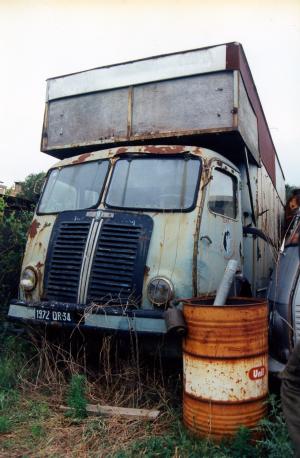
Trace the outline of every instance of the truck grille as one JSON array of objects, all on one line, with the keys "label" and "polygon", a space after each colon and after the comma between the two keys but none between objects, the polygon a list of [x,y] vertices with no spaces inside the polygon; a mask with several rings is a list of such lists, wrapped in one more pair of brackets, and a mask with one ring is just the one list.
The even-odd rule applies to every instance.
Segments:
[{"label": "truck grille", "polygon": [[52,240],[53,245],[49,244],[50,251],[46,265],[45,292],[47,299],[52,300],[56,300],[66,302],[77,302],[78,289],[79,285],[81,268],[84,251],[91,223],[91,219],[86,221],[63,221],[55,228]]},{"label": "truck grille", "polygon": [[94,258],[88,293],[88,302],[93,301],[109,302],[127,304],[130,300],[130,296],[135,296],[135,300],[141,293],[136,270],[136,261],[138,253],[140,238],[143,230],[142,226],[134,226],[127,224],[114,224],[112,222],[103,224]]},{"label": "truck grille", "polygon": [[[76,212],[63,212],[58,217],[50,239],[45,269],[45,290],[44,299],[65,302],[76,303],[80,295],[82,303],[91,303],[127,305],[138,305],[141,300],[145,267],[153,225],[152,219],[147,215],[124,213],[108,213],[102,212],[102,217],[95,219],[91,215],[87,218],[85,210]],[[100,230],[98,239],[96,239],[97,230],[93,230],[98,226]],[[84,268],[82,265],[84,257],[91,262],[86,261]],[[87,293],[83,293],[85,286],[87,284]],[[90,254],[85,257],[85,251]]]}]

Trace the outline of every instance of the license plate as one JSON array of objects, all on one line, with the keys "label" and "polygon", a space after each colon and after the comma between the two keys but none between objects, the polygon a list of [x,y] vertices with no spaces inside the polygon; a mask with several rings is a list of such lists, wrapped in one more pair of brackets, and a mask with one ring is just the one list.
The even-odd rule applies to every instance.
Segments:
[{"label": "license plate", "polygon": [[75,320],[73,315],[71,312],[42,309],[36,308],[35,311],[35,319],[45,321],[62,322],[69,323],[73,323],[77,320]]}]

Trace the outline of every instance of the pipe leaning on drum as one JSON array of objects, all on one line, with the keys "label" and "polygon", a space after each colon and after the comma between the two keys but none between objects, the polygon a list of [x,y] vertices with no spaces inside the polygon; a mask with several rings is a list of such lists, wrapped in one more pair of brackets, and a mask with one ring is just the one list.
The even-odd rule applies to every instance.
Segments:
[{"label": "pipe leaning on drum", "polygon": [[213,306],[221,306],[225,305],[228,294],[236,273],[238,265],[238,261],[233,259],[232,259],[230,260],[229,260],[227,265],[221,282],[217,291],[217,293],[214,302]]}]

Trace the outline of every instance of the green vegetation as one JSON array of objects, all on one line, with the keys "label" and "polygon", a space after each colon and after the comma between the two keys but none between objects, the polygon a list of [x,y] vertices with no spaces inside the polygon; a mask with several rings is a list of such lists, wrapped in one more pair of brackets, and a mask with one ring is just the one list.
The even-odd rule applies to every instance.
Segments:
[{"label": "green vegetation", "polygon": [[200,440],[190,435],[178,419],[170,433],[164,436],[152,437],[142,440],[137,441],[130,446],[127,450],[119,452],[115,456],[119,458],[133,458],[137,456],[146,456],[150,458],[159,457],[171,458],[172,457],[183,457],[196,458],[200,457],[211,458],[259,458],[261,457],[284,458],[293,457],[293,452],[292,447],[288,437],[287,429],[281,413],[279,401],[272,395],[269,402],[270,410],[270,418],[264,419],[257,428],[257,435],[262,438],[255,441],[252,437],[251,431],[246,428],[241,428],[232,441],[224,441],[218,444],[208,439],[204,439]]},{"label": "green vegetation", "polygon": [[45,173],[43,172],[39,172],[41,173],[31,174],[27,176],[22,184],[22,190],[18,195],[18,197],[21,197],[26,199],[33,203],[34,205],[37,203],[43,184],[45,180]]},{"label": "green vegetation", "polygon": [[[5,314],[6,307],[12,297],[16,297],[18,292],[18,288],[22,259],[27,238],[27,231],[33,216],[32,211],[24,210],[12,210],[6,206],[4,199],[0,196],[0,316]],[[19,196],[27,199],[35,204],[38,200],[41,187],[45,177],[45,172],[30,175],[25,179],[22,192]]]},{"label": "green vegetation", "polygon": [[[21,456],[49,457],[60,456],[88,456],[92,457],[105,456],[113,458],[153,457],[210,458],[253,458],[257,457],[288,458],[293,456],[292,450],[279,402],[275,396],[269,398],[269,415],[258,427],[254,438],[249,430],[241,428],[233,440],[215,443],[207,439],[199,439],[192,436],[182,425],[180,408],[181,392],[177,376],[173,377],[166,372],[150,376],[149,365],[139,366],[139,377],[137,377],[137,368],[130,359],[116,366],[112,363],[100,364],[96,376],[84,366],[78,357],[76,365],[70,352],[68,360],[66,350],[62,350],[60,344],[40,342],[37,348],[32,342],[17,338],[5,338],[0,339],[0,457]],[[134,407],[154,407],[160,409],[161,414],[156,421],[147,423],[141,420],[110,417],[86,417],[86,402]],[[59,409],[61,403],[69,408],[69,416]],[[103,348],[108,348],[104,342]]]},{"label": "green vegetation", "polygon": [[7,305],[11,297],[16,296],[18,287],[20,271],[24,249],[27,237],[27,233],[28,227],[32,218],[32,213],[27,211],[22,210],[18,211],[6,212],[5,204],[3,198],[0,198],[0,303],[2,307]]},{"label": "green vegetation", "polygon": [[68,394],[68,408],[69,406],[68,416],[73,417],[78,419],[82,419],[87,416],[86,411],[87,400],[86,399],[86,379],[84,375],[74,374],[71,379]]}]

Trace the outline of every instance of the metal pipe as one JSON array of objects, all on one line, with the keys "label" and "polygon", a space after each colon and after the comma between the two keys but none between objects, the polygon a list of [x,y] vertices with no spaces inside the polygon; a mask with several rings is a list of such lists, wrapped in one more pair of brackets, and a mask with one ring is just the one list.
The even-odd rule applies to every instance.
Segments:
[{"label": "metal pipe", "polygon": [[238,262],[237,260],[231,259],[228,263],[225,270],[224,275],[217,291],[216,297],[213,305],[216,306],[221,306],[225,305],[228,294],[234,278],[235,274],[237,270]]}]

